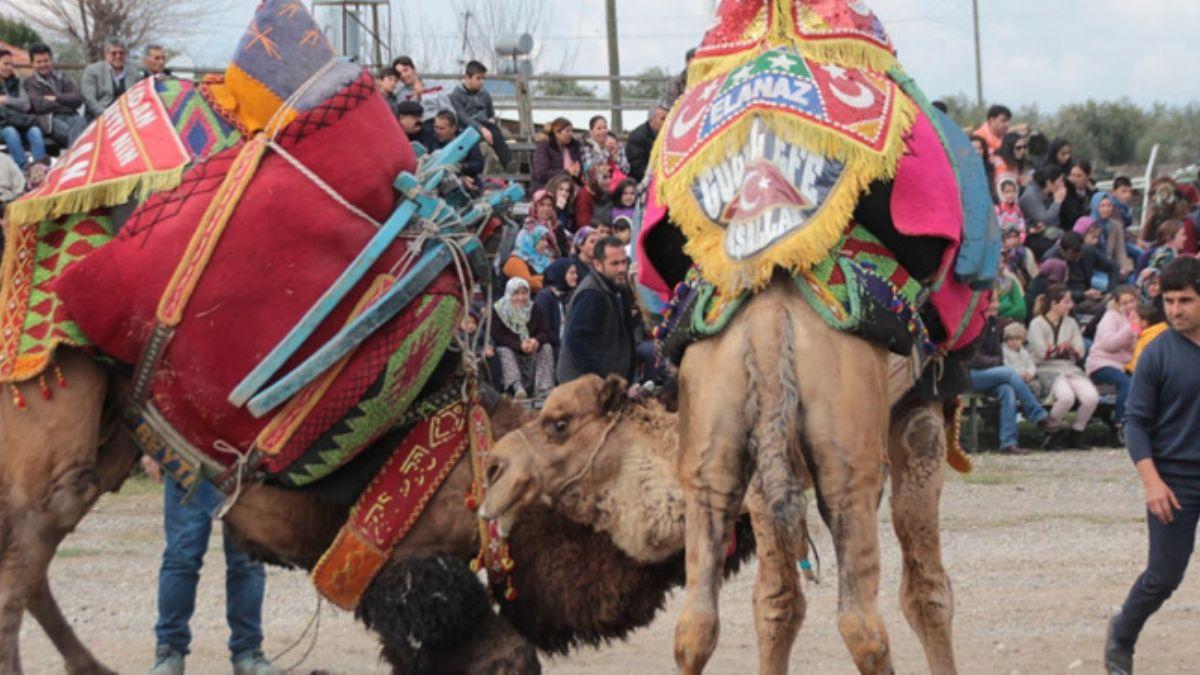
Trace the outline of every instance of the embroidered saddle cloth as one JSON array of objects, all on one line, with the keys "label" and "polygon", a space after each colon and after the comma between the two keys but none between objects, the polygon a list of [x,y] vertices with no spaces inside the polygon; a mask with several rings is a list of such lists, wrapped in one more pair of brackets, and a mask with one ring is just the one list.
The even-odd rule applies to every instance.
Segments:
[{"label": "embroidered saddle cloth", "polygon": [[[915,84],[901,70],[889,37],[864,3],[850,0],[725,0],[718,8],[716,25],[705,36],[688,70],[688,88],[671,110],[659,134],[651,158],[654,202],[665,205],[686,241],[682,250],[698,267],[703,278],[729,298],[761,290],[779,268],[801,277],[826,261],[838,247],[852,219],[864,224],[894,252],[901,265],[912,264],[908,249],[927,244],[935,251],[933,266],[912,274],[928,287],[938,315],[937,346],[956,350],[974,339],[982,325],[981,296],[990,285],[996,266],[987,263],[998,251],[994,215],[977,200],[987,192],[980,161],[960,153],[970,143],[947,119],[936,117]],[[656,251],[644,249],[638,266],[641,280],[662,295],[674,281],[655,270]],[[858,216],[865,199],[886,188],[888,197],[874,223]],[[641,231],[640,243],[654,240],[655,223]],[[885,226],[895,238],[876,230]]]}]

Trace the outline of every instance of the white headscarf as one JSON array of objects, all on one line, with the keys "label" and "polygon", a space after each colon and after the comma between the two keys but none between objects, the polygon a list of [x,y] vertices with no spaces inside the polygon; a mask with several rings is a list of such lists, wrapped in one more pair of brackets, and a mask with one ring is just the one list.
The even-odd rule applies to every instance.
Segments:
[{"label": "white headscarf", "polygon": [[532,308],[532,297],[527,301],[524,307],[517,308],[512,302],[512,298],[519,290],[524,289],[528,292],[530,288],[527,281],[518,277],[514,277],[508,280],[503,297],[496,301],[493,306],[498,316],[506,327],[515,334],[523,341],[529,339],[528,325],[530,321]]}]

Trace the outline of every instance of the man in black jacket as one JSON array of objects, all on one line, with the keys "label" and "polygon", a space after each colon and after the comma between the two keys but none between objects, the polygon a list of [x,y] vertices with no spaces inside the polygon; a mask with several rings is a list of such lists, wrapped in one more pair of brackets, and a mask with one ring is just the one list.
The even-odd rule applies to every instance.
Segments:
[{"label": "man in black jacket", "polygon": [[44,44],[35,44],[28,49],[34,73],[24,81],[23,87],[30,100],[32,113],[38,116],[41,128],[64,148],[70,146],[84,130],[86,122],[80,111],[84,103],[84,98],[72,81],[54,68],[53,55],[50,47]]},{"label": "man in black jacket", "polygon": [[[459,134],[459,127],[455,112],[444,110],[435,115],[434,126],[434,137],[429,151],[439,150],[453,141]],[[468,189],[473,192],[478,189],[478,180],[484,169],[485,162],[478,143],[472,147],[461,161],[459,173]]]},{"label": "man in black jacket", "polygon": [[636,308],[627,281],[629,259],[620,240],[610,236],[600,239],[595,245],[593,255],[593,272],[580,282],[566,310],[565,326],[556,374],[559,383],[565,383],[586,374],[594,374],[604,377],[613,373],[628,379],[633,375],[634,357],[634,327]]},{"label": "man in black jacket", "polygon": [[626,147],[626,156],[630,167],[629,176],[639,182],[643,180],[647,170],[651,151],[658,133],[662,126],[668,112],[663,106],[658,106],[650,112],[647,121],[633,130],[630,134]]},{"label": "man in black jacket", "polygon": [[1144,485],[1149,537],[1149,554],[1146,568],[1132,587],[1120,611],[1110,622],[1103,656],[1108,673],[1120,675],[1131,673],[1134,647],[1144,624],[1179,587],[1194,549],[1196,528],[1200,515],[1200,405],[1200,368],[1195,367],[1200,363],[1200,260],[1188,257],[1174,260],[1161,275],[1165,309],[1170,328],[1148,344],[1138,361],[1126,407],[1125,436],[1130,456]]},{"label": "man in black jacket", "polygon": [[5,49],[0,49],[0,135],[18,167],[23,170],[27,168],[29,161],[26,149],[34,162],[44,161],[47,156],[42,132],[31,112],[30,102],[15,72],[12,53]]},{"label": "man in black jacket", "polygon": [[[1070,290],[1078,312],[1085,315],[1092,315],[1103,312],[1105,304],[1105,292],[1115,286],[1119,271],[1114,262],[1093,246],[1085,245],[1082,236],[1074,231],[1063,234],[1059,242],[1045,254],[1045,258],[1055,258],[1064,260],[1068,266],[1068,276],[1066,284]],[[1108,276],[1108,285],[1106,291],[1093,288],[1092,282],[1097,271],[1105,272]]]}]

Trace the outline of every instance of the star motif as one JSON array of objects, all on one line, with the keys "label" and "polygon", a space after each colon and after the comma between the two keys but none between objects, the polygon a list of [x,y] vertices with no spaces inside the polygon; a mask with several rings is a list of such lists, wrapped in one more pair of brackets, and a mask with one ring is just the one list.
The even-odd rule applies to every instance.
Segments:
[{"label": "star motif", "polygon": [[768,177],[763,177],[759,180],[758,185],[759,189],[764,191],[771,186],[771,181]]},{"label": "star motif", "polygon": [[767,59],[772,67],[787,71],[792,69],[795,65],[795,61],[790,55],[779,53]]},{"label": "star motif", "polygon": [[745,80],[750,75],[751,65],[747,64],[733,72],[730,78],[730,82],[733,84],[737,84]]},{"label": "star motif", "polygon": [[835,64],[826,64],[822,65],[822,69],[826,71],[828,75],[835,79],[846,79],[846,69]]},{"label": "star motif", "polygon": [[708,83],[701,92],[700,95],[701,100],[705,100],[711,98],[715,92],[715,90],[719,88],[719,83],[715,80]]}]

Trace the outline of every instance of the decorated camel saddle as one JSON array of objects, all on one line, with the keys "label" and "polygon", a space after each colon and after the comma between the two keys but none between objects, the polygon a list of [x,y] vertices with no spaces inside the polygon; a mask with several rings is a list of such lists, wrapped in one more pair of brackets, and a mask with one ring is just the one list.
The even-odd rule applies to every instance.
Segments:
[{"label": "decorated camel saddle", "polygon": [[469,364],[464,370],[454,334],[476,281],[486,268],[481,245],[498,221],[493,216],[522,195],[516,186],[471,202],[450,170],[479,138],[472,130],[438,153],[418,159],[368,72],[338,57],[308,12],[297,1],[267,0],[260,5],[225,74],[197,83],[144,79],[109,108],[54,167],[44,187],[12,205],[3,268],[0,383],[40,380],[43,397],[66,385],[52,365],[53,352],[61,345],[93,349],[131,377],[124,417],[132,438],[185,486],[209,479],[234,500],[247,480],[321,491],[329,498],[355,504],[341,534],[313,572],[319,591],[349,609],[463,454],[486,452],[489,433]]},{"label": "decorated camel saddle", "polygon": [[665,355],[676,360],[689,342],[718,333],[734,317],[741,302],[780,274],[789,275],[806,299],[830,325],[887,345],[895,354],[915,360],[918,373],[928,360],[959,352],[981,333],[988,294],[999,260],[999,238],[982,164],[962,130],[932,105],[904,71],[878,18],[861,2],[846,0],[724,0],[687,71],[688,88],[673,106],[658,136],[651,159],[652,186],[639,240],[639,284],[668,304],[658,338]]}]

